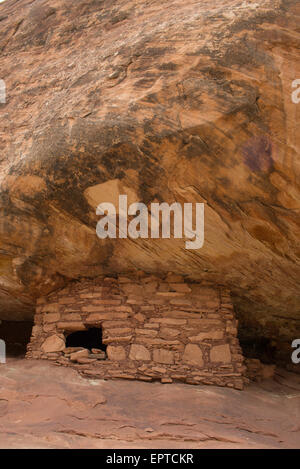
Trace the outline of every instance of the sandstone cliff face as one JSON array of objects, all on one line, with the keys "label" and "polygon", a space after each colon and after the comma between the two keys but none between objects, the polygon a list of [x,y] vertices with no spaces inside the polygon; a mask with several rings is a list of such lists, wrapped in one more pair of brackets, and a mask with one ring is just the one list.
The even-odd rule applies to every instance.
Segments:
[{"label": "sandstone cliff face", "polygon": [[[172,271],[198,281],[212,281],[230,288],[244,334],[250,337],[263,336],[278,340],[295,338],[300,326],[299,302],[299,133],[296,128],[300,107],[291,101],[292,82],[300,76],[298,56],[299,40],[299,3],[295,0],[256,1],[218,0],[213,1],[175,0],[158,1],[110,0],[7,0],[0,8],[0,70],[7,87],[7,104],[1,104],[0,151],[1,214],[0,225],[0,318],[17,320],[32,317],[36,298],[67,284],[68,280],[139,269],[149,272]],[[183,240],[99,240],[95,235],[97,203],[116,199],[119,193],[128,195],[134,202],[205,202],[205,244],[201,250],[186,251]]]}]

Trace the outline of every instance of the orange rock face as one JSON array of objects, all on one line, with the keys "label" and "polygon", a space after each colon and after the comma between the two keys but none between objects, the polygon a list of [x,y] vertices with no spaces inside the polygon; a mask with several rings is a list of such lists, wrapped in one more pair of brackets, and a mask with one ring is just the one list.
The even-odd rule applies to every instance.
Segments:
[{"label": "orange rock face", "polygon": [[[200,1],[187,0],[145,1],[41,0],[6,0],[0,7],[0,78],[5,81],[7,93],[6,102],[1,104],[0,145],[0,319],[32,318],[36,299],[67,284],[68,280],[139,269],[152,273],[170,271],[194,280],[214,282],[230,288],[241,327],[247,337],[264,336],[274,341],[294,339],[299,332],[299,234],[299,133],[297,127],[300,105],[292,101],[292,82],[300,77],[298,54],[299,1],[295,0],[260,0],[256,2],[232,0]],[[205,241],[202,249],[191,251],[185,249],[183,239],[98,240],[95,230],[98,219],[94,210],[101,201],[114,202],[120,194],[127,194],[129,202],[205,203]]]}]

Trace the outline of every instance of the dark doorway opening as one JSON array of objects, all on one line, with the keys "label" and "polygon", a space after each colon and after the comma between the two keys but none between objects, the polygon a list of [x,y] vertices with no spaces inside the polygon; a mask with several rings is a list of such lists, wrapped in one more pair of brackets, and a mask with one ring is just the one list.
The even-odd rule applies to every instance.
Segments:
[{"label": "dark doorway opening", "polygon": [[22,321],[18,322],[14,321],[0,321],[0,338],[5,342],[6,346],[6,353],[7,357],[24,357],[26,353],[27,345],[30,341],[31,334],[33,325],[33,322],[29,321]]},{"label": "dark doorway opening", "polygon": [[102,342],[102,328],[91,328],[85,331],[77,331],[67,335],[66,340],[66,347],[82,347],[90,350],[94,348],[95,349],[99,349],[106,352],[106,346]]},{"label": "dark doorway opening", "polygon": [[272,364],[276,363],[276,356],[277,352],[276,347],[273,346],[271,339],[264,337],[259,337],[261,336],[251,338],[240,335],[239,338],[240,345],[242,349],[245,358],[258,359],[265,364]]}]

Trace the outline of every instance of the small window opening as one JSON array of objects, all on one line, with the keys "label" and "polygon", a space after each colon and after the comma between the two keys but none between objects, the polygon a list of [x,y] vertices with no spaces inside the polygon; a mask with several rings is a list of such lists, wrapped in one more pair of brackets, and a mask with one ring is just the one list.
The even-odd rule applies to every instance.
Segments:
[{"label": "small window opening", "polygon": [[82,347],[90,350],[95,349],[99,349],[106,352],[106,345],[102,343],[102,328],[91,328],[85,331],[77,331],[72,333],[67,336],[66,341],[66,347]]}]

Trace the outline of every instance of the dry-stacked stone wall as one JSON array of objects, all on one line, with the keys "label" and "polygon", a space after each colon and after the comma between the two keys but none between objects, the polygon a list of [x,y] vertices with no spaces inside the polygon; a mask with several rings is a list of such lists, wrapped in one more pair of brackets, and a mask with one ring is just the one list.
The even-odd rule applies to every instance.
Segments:
[{"label": "dry-stacked stone wall", "polygon": [[[58,365],[73,366],[89,377],[139,379],[147,381],[158,379],[165,383],[179,380],[193,384],[212,384],[242,389],[244,380],[244,371],[243,358],[237,336],[237,325],[229,291],[221,287],[186,281],[180,276],[172,274],[162,277],[140,273],[134,276],[119,276],[115,278],[103,278],[92,281],[74,282],[64,289],[38,300],[31,341],[28,347],[27,357],[53,360]],[[85,350],[66,348],[66,336],[75,331],[83,331],[91,328],[102,328],[102,342],[107,346],[106,355],[99,350]]]}]

